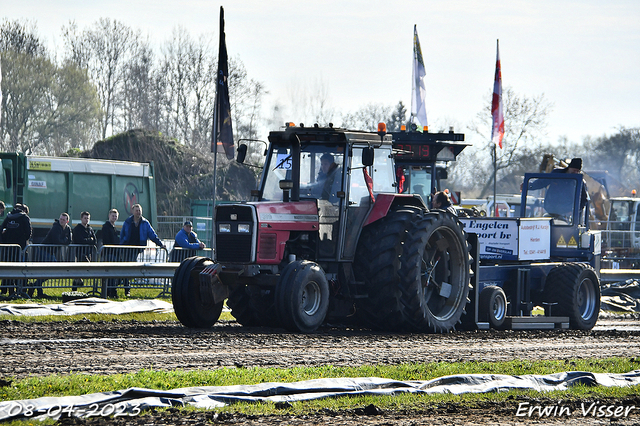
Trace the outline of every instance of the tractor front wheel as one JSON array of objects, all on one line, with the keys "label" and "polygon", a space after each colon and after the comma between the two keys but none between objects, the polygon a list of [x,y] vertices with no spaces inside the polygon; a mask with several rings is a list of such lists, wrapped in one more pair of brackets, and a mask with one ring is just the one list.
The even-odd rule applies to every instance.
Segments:
[{"label": "tractor front wheel", "polygon": [[211,259],[200,257],[191,257],[182,261],[180,265],[175,271],[172,283],[172,301],[175,313],[178,319],[184,326],[192,328],[209,328],[219,319],[223,305],[223,301],[216,303],[213,302],[213,292],[210,284],[201,283],[199,277],[199,273],[206,267],[214,263]]},{"label": "tractor front wheel", "polygon": [[281,325],[288,330],[309,333],[314,331],[324,322],[329,306],[329,286],[325,275],[320,266],[313,262],[307,261],[295,261],[287,265],[282,272],[276,291],[276,308]]}]

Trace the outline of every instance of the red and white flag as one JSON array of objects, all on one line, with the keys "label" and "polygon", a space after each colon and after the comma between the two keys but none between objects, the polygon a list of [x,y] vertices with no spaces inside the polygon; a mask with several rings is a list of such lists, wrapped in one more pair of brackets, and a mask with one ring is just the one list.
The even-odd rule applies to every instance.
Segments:
[{"label": "red and white flag", "polygon": [[504,134],[504,121],[502,97],[502,84],[501,67],[499,53],[499,41],[497,41],[497,54],[495,76],[492,103],[491,109],[492,113],[492,134],[491,138],[493,143],[497,144],[502,150],[503,146],[502,142]]}]

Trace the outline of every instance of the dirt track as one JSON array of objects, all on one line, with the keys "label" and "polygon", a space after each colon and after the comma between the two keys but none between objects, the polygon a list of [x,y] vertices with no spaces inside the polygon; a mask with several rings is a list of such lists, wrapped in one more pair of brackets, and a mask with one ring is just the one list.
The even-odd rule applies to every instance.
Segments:
[{"label": "dirt track", "polygon": [[[171,370],[211,369],[225,367],[279,367],[335,365],[346,366],[444,361],[498,361],[516,359],[533,360],[623,356],[640,357],[640,321],[600,320],[599,325],[607,325],[608,330],[580,331],[457,332],[445,335],[401,334],[374,333],[346,328],[325,328],[311,335],[287,333],[279,329],[244,328],[233,322],[223,322],[208,330],[189,330],[176,323],[103,322],[27,324],[13,321],[0,321],[0,357],[0,377],[20,378],[53,374],[80,373],[107,374],[134,372],[142,369]],[[374,407],[356,409],[345,413],[323,413],[315,418],[275,417],[251,419],[234,416],[219,416],[214,420],[214,413],[199,413],[189,424],[212,421],[216,423],[274,424],[278,423],[293,424],[491,424],[532,424],[533,419],[525,419],[515,416],[517,405],[515,400],[512,406],[436,407],[426,413],[382,413]],[[128,417],[127,424],[175,423],[183,413],[165,414],[163,419],[145,414],[136,419]],[[632,416],[618,420],[616,424],[640,424],[640,396],[636,400],[611,402],[636,406]],[[605,419],[571,418],[571,423],[600,424]],[[568,422],[566,417],[541,419],[544,424]]]}]

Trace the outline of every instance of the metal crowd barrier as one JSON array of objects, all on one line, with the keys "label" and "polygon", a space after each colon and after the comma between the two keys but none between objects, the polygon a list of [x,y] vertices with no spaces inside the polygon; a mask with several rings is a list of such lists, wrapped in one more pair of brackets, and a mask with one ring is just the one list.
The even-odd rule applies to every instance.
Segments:
[{"label": "metal crowd barrier", "polygon": [[[19,262],[23,261],[23,252],[21,246],[17,244],[0,244],[0,262]],[[0,283],[0,294],[7,294],[11,295],[18,291],[18,295],[22,290],[24,284],[23,280],[9,280],[3,279]]]},{"label": "metal crowd barrier", "polygon": [[[78,289],[89,286],[89,294],[105,297],[109,295],[114,296],[118,288],[122,288],[127,292],[132,288],[162,288],[160,296],[165,296],[170,292],[171,272],[177,265],[167,265],[168,253],[166,249],[158,247],[130,246],[102,246],[99,251],[93,246],[71,244],[67,245],[30,244],[23,251],[19,245],[0,244],[0,280],[0,292],[23,295],[27,293],[32,294],[39,289],[66,288]],[[164,264],[158,268],[151,268],[156,272],[148,273],[151,264]],[[79,267],[70,267],[75,263]]]},{"label": "metal crowd barrier", "polygon": [[[122,262],[163,263],[167,262],[168,257],[168,253],[165,248],[155,247],[127,246],[121,245],[102,245],[99,251],[98,256],[100,262]],[[171,280],[166,278],[154,278],[129,276],[116,279],[113,278],[101,280],[101,289],[100,294],[104,297],[110,297],[114,295],[118,288],[123,288],[126,294],[133,288],[163,288],[158,298],[170,295],[170,290]]]}]

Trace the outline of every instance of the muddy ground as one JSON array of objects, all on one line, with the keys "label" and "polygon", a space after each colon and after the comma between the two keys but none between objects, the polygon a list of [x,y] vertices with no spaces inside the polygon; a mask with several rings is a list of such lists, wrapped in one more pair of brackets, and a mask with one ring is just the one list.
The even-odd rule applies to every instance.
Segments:
[{"label": "muddy ground", "polygon": [[[596,331],[500,331],[458,332],[442,335],[376,333],[344,327],[325,327],[316,333],[308,335],[289,333],[281,329],[243,328],[232,322],[222,322],[207,330],[186,329],[176,322],[139,323],[134,321],[30,323],[0,321],[0,377],[5,379],[73,373],[109,374],[135,372],[141,369],[168,370],[181,369],[185,370],[221,368],[319,366],[324,365],[347,366],[445,361],[486,361],[600,358],[619,356],[634,358],[640,357],[640,320],[636,317],[600,319]],[[515,416],[521,399],[504,404],[457,405],[435,406],[424,412],[386,412],[374,407],[359,407],[343,412],[325,412],[303,417],[287,416],[284,408],[282,416],[252,417],[216,413],[212,411],[186,414],[177,410],[166,412],[143,412],[140,416],[120,419],[61,420],[62,424],[125,424],[129,425],[176,424],[241,424],[254,425],[287,424],[409,425],[490,424],[502,425],[537,424],[640,425],[640,395],[623,401],[600,401],[600,405],[635,406],[629,416],[616,419],[582,416],[580,405],[569,407],[572,415],[567,417],[530,418]],[[559,404],[555,401],[526,401],[531,404]],[[566,370],[572,370],[569,361]]]}]

